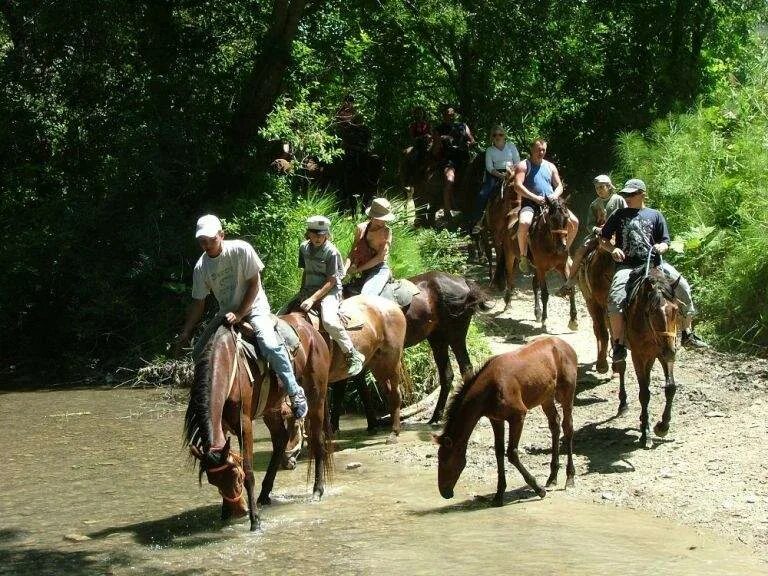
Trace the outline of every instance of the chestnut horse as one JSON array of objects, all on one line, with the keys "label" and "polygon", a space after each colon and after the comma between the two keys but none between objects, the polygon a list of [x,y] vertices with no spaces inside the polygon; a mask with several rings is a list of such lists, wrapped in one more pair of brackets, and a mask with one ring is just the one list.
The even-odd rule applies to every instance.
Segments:
[{"label": "chestnut horse", "polygon": [[[665,403],[662,418],[654,427],[654,433],[661,438],[667,435],[670,426],[671,414],[676,388],[673,371],[676,352],[678,309],[674,292],[679,277],[671,285],[661,269],[647,265],[644,270],[642,266],[634,271],[627,286],[629,294],[625,310],[626,320],[625,336],[638,382],[641,407],[640,423],[641,427],[640,445],[645,448],[651,448],[648,406],[650,398],[650,378],[653,365],[658,358],[663,370],[665,379],[664,389]],[[625,362],[617,365],[620,380],[619,401],[619,414],[627,410],[627,398],[625,386]]]},{"label": "chestnut horse", "polygon": [[[285,393],[273,373],[266,400],[262,396],[262,376],[257,368],[249,366],[238,350],[240,346],[236,329],[222,324],[210,338],[195,364],[194,378],[184,424],[184,442],[199,462],[200,474],[206,473],[209,483],[217,487],[223,499],[222,519],[249,514],[251,531],[259,527],[257,504],[268,504],[275,477],[288,437],[280,412]],[[319,333],[299,315],[282,316],[299,333],[300,345],[294,355],[294,370],[301,385],[305,390],[309,405],[308,428],[310,452],[314,459],[315,473],[313,495],[319,499],[324,491],[325,475],[332,465],[332,445],[330,437],[330,417],[326,403],[327,383],[330,357],[328,347]],[[273,450],[257,502],[254,496],[253,451],[253,420],[263,407],[263,419],[270,432]],[[210,452],[213,434],[216,427],[237,436],[243,456],[230,452],[229,438],[222,452]],[[243,486],[247,495],[247,506],[243,494]]]},{"label": "chestnut horse", "polygon": [[[542,328],[546,330],[547,306],[549,295],[546,279],[546,273],[551,270],[556,270],[566,280],[566,265],[569,259],[567,240],[569,220],[569,211],[563,198],[552,199],[546,196],[546,202],[533,222],[529,230],[529,252],[531,264],[536,268],[532,284],[534,295],[535,318],[542,323]],[[516,227],[504,233],[501,251],[497,253],[497,265],[495,277],[499,289],[504,288],[505,310],[510,304],[516,266],[520,254]],[[569,329],[576,330],[578,326],[574,290],[569,294],[570,306],[570,314]]]},{"label": "chestnut horse", "polygon": [[607,308],[607,298],[615,268],[615,264],[610,254],[598,247],[584,257],[578,273],[578,282],[592,321],[593,329],[597,344],[597,358],[595,367],[598,373],[606,373],[609,369],[607,358],[609,339]]},{"label": "chestnut horse", "polygon": [[[453,351],[463,378],[473,371],[466,343],[467,333],[474,313],[481,309],[490,311],[489,297],[477,284],[460,276],[441,271],[431,271],[408,278],[419,290],[408,307],[403,309],[407,325],[404,344],[406,348],[427,340],[431,348],[438,372],[440,391],[430,424],[440,422],[454,376],[448,350]],[[375,431],[377,423],[368,389],[365,385],[364,373],[352,379],[357,385],[366,413],[369,432]],[[341,381],[333,387],[332,420],[334,431],[338,430],[339,420],[346,383]]]},{"label": "chestnut horse", "polygon": [[577,357],[573,348],[562,339],[555,337],[544,337],[536,340],[514,351],[494,356],[457,391],[448,410],[444,431],[434,439],[438,445],[438,485],[440,493],[446,499],[453,497],[455,485],[466,463],[467,442],[479,419],[484,416],[490,420],[494,435],[494,444],[498,473],[497,490],[492,504],[501,507],[506,486],[504,456],[504,422],[510,424],[510,436],[506,456],[540,498],[545,497],[546,491],[527,470],[519,459],[518,447],[526,415],[530,409],[540,405],[547,417],[552,438],[552,454],[547,488],[556,485],[559,466],[559,439],[560,419],[555,401],[559,402],[563,412],[562,427],[567,452],[566,487],[573,487],[575,471],[573,461],[573,431],[572,414],[577,378]]}]

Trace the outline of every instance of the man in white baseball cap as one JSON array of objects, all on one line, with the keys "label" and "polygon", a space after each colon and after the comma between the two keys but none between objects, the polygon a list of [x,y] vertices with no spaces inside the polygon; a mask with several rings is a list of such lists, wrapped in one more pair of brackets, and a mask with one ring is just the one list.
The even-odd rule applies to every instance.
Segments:
[{"label": "man in white baseball cap", "polygon": [[[205,344],[223,320],[232,325],[247,320],[253,327],[259,349],[277,375],[292,401],[294,416],[299,419],[305,416],[308,408],[304,391],[297,383],[289,356],[282,341],[278,338],[270,312],[269,302],[261,284],[260,275],[264,265],[252,246],[243,240],[225,240],[220,220],[211,213],[198,218],[195,237],[204,252],[195,265],[193,275],[192,303],[188,311],[186,322],[177,342],[177,347],[187,344],[204,313],[206,297],[212,292],[219,306],[217,316],[207,324],[203,332],[194,344],[193,357],[199,356]],[[222,447],[225,441],[223,430],[215,431],[211,451]]]}]

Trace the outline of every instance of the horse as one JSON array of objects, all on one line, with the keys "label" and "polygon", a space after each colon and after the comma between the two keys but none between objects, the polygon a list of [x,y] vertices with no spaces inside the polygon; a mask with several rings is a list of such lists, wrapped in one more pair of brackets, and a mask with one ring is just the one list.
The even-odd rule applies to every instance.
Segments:
[{"label": "horse", "polygon": [[[258,529],[260,520],[256,504],[268,504],[278,466],[288,439],[280,412],[285,393],[273,374],[268,389],[262,390],[263,375],[238,353],[241,346],[236,328],[222,324],[211,337],[195,363],[194,378],[184,422],[184,441],[199,464],[199,479],[205,472],[209,483],[217,487],[222,497],[222,521],[248,513],[251,531]],[[320,334],[299,315],[281,316],[299,335],[299,344],[294,357],[294,370],[309,402],[308,423],[309,445],[315,468],[313,498],[320,499],[324,493],[325,476],[332,468],[332,449],[329,411],[326,401],[330,356],[328,348]],[[253,432],[252,421],[261,411],[271,437],[273,450],[258,499],[254,499],[253,448]],[[216,426],[237,436],[242,456],[230,451],[229,437],[221,454],[209,451]],[[247,495],[247,505],[244,499],[243,487]]]},{"label": "horse", "polygon": [[607,315],[607,298],[615,268],[615,264],[610,254],[598,247],[585,256],[578,272],[578,282],[592,321],[593,329],[597,344],[597,358],[595,366],[597,372],[602,374],[608,372],[609,366],[607,359],[609,340],[609,335]]},{"label": "horse", "polygon": [[499,255],[503,247],[503,238],[506,233],[508,222],[512,212],[519,207],[519,201],[517,193],[514,189],[514,174],[510,172],[496,187],[489,200],[481,220],[481,229],[476,239],[477,252],[484,255],[488,266],[488,274],[489,282],[493,282],[494,274],[494,266],[493,249]]},{"label": "horse", "polygon": [[[560,198],[553,199],[545,196],[545,203],[530,228],[529,250],[531,262],[536,269],[532,284],[534,295],[534,310],[536,320],[541,322],[542,328],[546,331],[547,306],[549,295],[546,279],[546,273],[551,270],[556,270],[566,280],[566,268],[569,258],[567,243],[569,212],[564,200]],[[514,281],[515,267],[520,255],[517,233],[518,228],[514,227],[503,235],[502,249],[497,255],[497,263],[495,279],[499,289],[504,289],[505,310],[509,308]],[[569,329],[574,330],[578,329],[578,325],[574,290],[569,294],[570,312]]]},{"label": "horse", "polygon": [[562,427],[567,453],[566,488],[574,486],[575,468],[573,462],[573,429],[572,414],[577,378],[578,361],[574,349],[562,339],[555,337],[544,337],[536,340],[516,350],[491,357],[482,368],[467,380],[455,395],[449,407],[443,433],[433,438],[438,445],[438,486],[441,496],[447,499],[453,498],[455,485],[466,464],[467,443],[479,419],[485,415],[492,424],[498,477],[493,505],[502,506],[506,483],[504,457],[504,422],[510,424],[510,436],[506,456],[540,498],[545,498],[546,491],[527,470],[519,459],[518,447],[526,415],[530,409],[540,405],[547,417],[552,438],[552,454],[546,487],[556,486],[559,467],[559,437],[560,419],[555,401],[561,405],[563,413]]},{"label": "horse", "polygon": [[[646,265],[645,270],[641,267],[633,271],[628,286],[625,335],[638,383],[641,408],[640,422],[641,428],[640,445],[645,448],[651,448],[648,406],[650,398],[650,377],[652,368],[657,358],[662,367],[665,379],[665,404],[661,420],[654,425],[654,433],[659,437],[665,437],[669,430],[673,403],[676,390],[673,369],[676,356],[678,309],[674,292],[680,277],[671,284],[661,269]],[[619,398],[619,415],[627,410],[627,396],[625,386],[625,363],[619,363],[617,369],[620,381]]]},{"label": "horse", "polygon": [[[436,424],[441,419],[454,376],[449,357],[449,349],[453,351],[463,378],[471,373],[473,369],[466,344],[467,334],[472,317],[479,310],[490,311],[489,297],[477,284],[460,276],[441,271],[431,271],[408,278],[420,290],[404,310],[407,325],[404,344],[406,348],[427,340],[431,348],[438,372],[440,390],[436,406],[429,423]],[[350,380],[356,383],[365,409],[369,432],[376,432],[377,419],[374,413],[369,392],[365,384],[364,373]],[[338,430],[346,382],[334,383],[331,415],[334,432]]]}]

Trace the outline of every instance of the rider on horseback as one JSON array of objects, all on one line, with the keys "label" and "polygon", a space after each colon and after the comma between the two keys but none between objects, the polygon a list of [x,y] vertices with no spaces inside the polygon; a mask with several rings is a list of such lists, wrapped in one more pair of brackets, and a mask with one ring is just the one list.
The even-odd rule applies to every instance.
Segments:
[{"label": "rider on horseback", "polygon": [[[617,210],[609,217],[601,231],[600,243],[602,248],[609,252],[617,263],[608,298],[608,310],[613,340],[613,359],[614,371],[619,371],[621,364],[625,364],[627,352],[624,334],[624,309],[627,297],[627,284],[633,269],[644,264],[650,248],[659,256],[668,250],[670,239],[666,220],[659,211],[645,207],[646,187],[643,181],[638,179],[632,179],[627,181],[623,189],[618,192],[625,198],[628,207]],[[695,335],[690,327],[695,310],[692,299],[690,286],[671,264],[665,261],[660,266],[667,277],[676,282],[675,295],[679,303],[682,317],[682,339],[681,344],[685,347],[700,348],[707,347],[706,343]],[[615,246],[610,240],[616,234]]]},{"label": "rider on horseback", "polygon": [[[544,159],[547,149],[547,141],[540,138],[533,141],[531,148],[530,158],[518,163],[515,168],[515,187],[521,202],[518,227],[518,240],[520,251],[520,258],[519,267],[521,272],[525,273],[529,272],[528,247],[528,232],[535,215],[546,202],[545,197],[555,199],[561,196],[563,192],[563,185],[558,170],[554,164]],[[578,218],[569,210],[569,221],[566,245],[569,250],[578,229]],[[566,264],[566,274],[570,265]]]},{"label": "rider on horseback", "polygon": [[500,185],[506,175],[508,169],[520,162],[520,155],[514,144],[506,141],[506,134],[502,126],[496,124],[491,131],[491,145],[485,150],[485,173],[483,182],[475,204],[474,210],[470,218],[470,228],[473,234],[478,234],[481,229],[480,221],[490,198],[495,188]]},{"label": "rider on horseback", "polygon": [[598,247],[601,228],[608,218],[617,210],[627,206],[626,202],[622,196],[616,192],[609,176],[602,174],[594,178],[594,184],[597,197],[590,205],[587,225],[588,233],[584,241],[574,255],[567,281],[556,294],[563,297],[568,296],[578,280],[578,272],[584,257]]},{"label": "rider on horseback", "polygon": [[307,219],[306,239],[301,245],[299,251],[299,267],[303,269],[302,288],[299,296],[301,310],[308,312],[318,304],[321,320],[326,331],[346,357],[349,376],[354,376],[362,370],[365,357],[356,350],[339,316],[339,309],[342,290],[341,281],[344,275],[341,256],[335,245],[329,240],[330,230],[330,222],[325,216],[313,216]]},{"label": "rider on horseback", "polygon": [[369,220],[356,226],[354,241],[348,257],[344,264],[345,274],[351,274],[360,273],[362,286],[360,291],[361,295],[380,295],[385,286],[391,278],[391,271],[388,265],[388,259],[389,251],[392,240],[392,231],[386,223],[395,219],[389,201],[384,198],[375,198],[365,212]]},{"label": "rider on horseback", "polygon": [[[194,300],[188,311],[186,322],[177,342],[177,348],[189,342],[193,331],[204,314],[207,294],[213,293],[219,306],[217,316],[208,323],[194,346],[193,357],[197,358],[212,335],[221,324],[222,317],[230,326],[245,320],[251,324],[260,352],[268,361],[291,399],[293,412],[296,418],[304,418],[308,409],[305,393],[296,380],[288,353],[282,341],[278,336],[270,312],[269,302],[261,284],[260,275],[264,265],[251,245],[241,240],[225,240],[220,220],[215,215],[204,215],[197,222],[196,237],[200,246],[204,251],[194,267],[192,296]],[[211,450],[221,449],[224,443],[223,436],[214,440]]]},{"label": "rider on horseback", "polygon": [[451,216],[453,187],[456,179],[456,172],[461,170],[469,163],[469,147],[475,144],[474,138],[467,124],[457,121],[455,109],[449,105],[443,108],[442,122],[434,128],[436,135],[449,144],[443,153],[443,170],[445,181],[443,193],[443,208],[446,219]]}]

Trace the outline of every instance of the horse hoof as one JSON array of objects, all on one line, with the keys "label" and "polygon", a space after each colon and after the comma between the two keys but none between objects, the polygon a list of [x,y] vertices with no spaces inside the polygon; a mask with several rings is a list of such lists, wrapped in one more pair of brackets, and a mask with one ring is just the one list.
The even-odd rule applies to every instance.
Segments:
[{"label": "horse hoof", "polygon": [[250,531],[253,532],[262,530],[261,529],[260,522],[258,519],[254,521],[251,521],[250,527]]},{"label": "horse hoof", "polygon": [[399,442],[398,435],[391,433],[388,437],[385,443],[389,445],[393,444],[397,444]]},{"label": "horse hoof", "polygon": [[599,360],[596,364],[595,368],[598,373],[603,374],[607,373],[609,370],[609,366],[607,360]]},{"label": "horse hoof", "polygon": [[556,486],[557,482],[557,477],[548,479],[545,485],[546,488],[552,488],[550,487]]},{"label": "horse hoof", "polygon": [[654,434],[659,437],[665,437],[669,430],[669,425],[664,423],[660,421],[655,424],[654,429]]},{"label": "horse hoof", "polygon": [[312,497],[312,501],[317,502],[319,502],[322,498],[323,494],[323,490],[315,490],[313,493]]},{"label": "horse hoof", "polygon": [[578,321],[576,320],[570,320],[568,324],[568,328],[572,331],[577,331],[578,329]]},{"label": "horse hoof", "polygon": [[541,327],[542,331],[546,333],[547,331],[547,326],[546,322],[541,322]]},{"label": "horse hoof", "polygon": [[624,403],[620,403],[617,414],[617,416],[621,416],[627,412],[629,407],[627,402],[622,402]]},{"label": "horse hoof", "polygon": [[501,497],[497,496],[492,499],[491,505],[494,507],[502,507],[503,505],[503,496]]},{"label": "horse hoof", "polygon": [[271,498],[268,496],[260,496],[257,500],[257,504],[261,506],[271,505]]},{"label": "horse hoof", "polygon": [[537,495],[542,499],[545,498],[547,492],[545,488],[539,487],[538,486],[535,490]]},{"label": "horse hoof", "polygon": [[651,449],[652,447],[652,441],[650,437],[646,435],[642,435],[640,439],[640,446],[644,449]]},{"label": "horse hoof", "polygon": [[575,482],[573,477],[568,477],[566,480],[565,486],[566,490],[568,488],[572,488],[575,486]]}]

